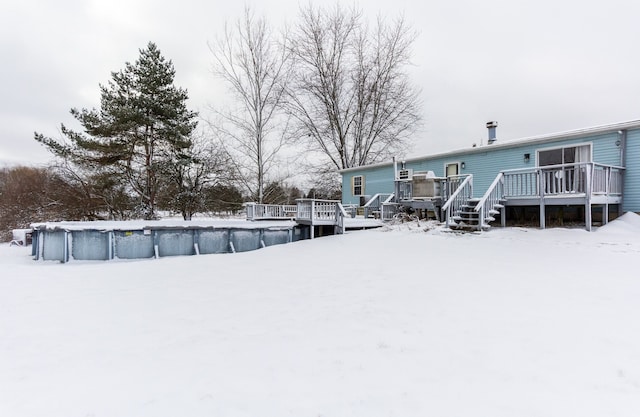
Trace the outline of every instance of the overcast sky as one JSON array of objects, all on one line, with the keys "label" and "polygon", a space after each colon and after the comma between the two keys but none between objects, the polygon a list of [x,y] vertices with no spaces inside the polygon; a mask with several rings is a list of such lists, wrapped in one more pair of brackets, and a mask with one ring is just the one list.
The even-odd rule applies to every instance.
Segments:
[{"label": "overcast sky", "polygon": [[[388,0],[361,1],[359,5],[372,20],[378,13],[391,18],[402,13],[418,32],[411,75],[422,91],[424,127],[415,137],[412,156],[463,148],[486,140],[485,121],[498,120],[498,140],[508,140],[635,119],[640,118],[640,1],[636,0],[547,0],[525,1],[503,0]],[[125,61],[134,62],[149,40],[156,43],[165,57],[172,60],[177,71],[175,84],[190,91],[189,107],[206,117],[208,106],[218,104],[225,89],[211,74],[211,55],[207,44],[220,35],[224,22],[241,17],[244,3],[226,0],[184,0],[172,2],[161,0],[24,0],[16,1],[0,0],[2,8],[0,29],[1,79],[0,124],[0,162],[45,163],[52,157],[33,137],[34,131],[58,138],[60,123],[74,125],[69,108],[99,107],[99,85],[108,83],[111,72],[123,69]],[[296,19],[298,0],[267,0],[248,2],[259,14],[265,14],[276,25]]]}]

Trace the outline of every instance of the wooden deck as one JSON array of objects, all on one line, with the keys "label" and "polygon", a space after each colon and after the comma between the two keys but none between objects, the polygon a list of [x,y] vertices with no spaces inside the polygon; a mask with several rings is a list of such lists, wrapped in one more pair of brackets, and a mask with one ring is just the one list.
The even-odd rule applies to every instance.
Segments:
[{"label": "wooden deck", "polygon": [[287,206],[252,203],[247,203],[247,220],[253,221],[274,220],[278,219],[283,220],[294,220],[297,224],[310,226],[311,238],[314,238],[316,226],[328,228],[333,227],[333,234],[342,234],[345,230],[377,227],[382,226],[383,222],[379,219],[362,217],[356,217],[348,213],[342,205],[340,201],[330,200],[306,199],[298,199],[296,205]]},{"label": "wooden deck", "polygon": [[505,215],[504,208],[510,206],[540,206],[540,227],[545,229],[545,206],[569,205],[585,207],[585,221],[587,230],[591,230],[591,210],[594,205],[603,205],[606,214],[603,218],[608,218],[609,206],[622,203],[623,178],[624,168],[589,162],[538,167],[527,169],[507,170],[500,172],[485,194],[480,198],[474,209],[479,215],[481,225],[492,219],[492,213],[500,213],[504,225]]}]

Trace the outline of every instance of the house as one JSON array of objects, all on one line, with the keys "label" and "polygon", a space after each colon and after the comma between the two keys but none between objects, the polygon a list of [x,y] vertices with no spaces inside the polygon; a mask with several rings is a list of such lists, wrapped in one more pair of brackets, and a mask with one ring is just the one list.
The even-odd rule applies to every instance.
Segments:
[{"label": "house", "polygon": [[548,224],[559,225],[581,221],[589,231],[594,223],[605,223],[627,211],[640,212],[640,120],[632,121],[504,142],[496,140],[496,122],[487,123],[489,138],[487,145],[409,159],[341,170],[343,190],[342,204],[375,207],[390,213],[400,209],[430,212],[441,218],[453,227],[483,229],[499,218],[502,224],[539,224],[542,229]]}]

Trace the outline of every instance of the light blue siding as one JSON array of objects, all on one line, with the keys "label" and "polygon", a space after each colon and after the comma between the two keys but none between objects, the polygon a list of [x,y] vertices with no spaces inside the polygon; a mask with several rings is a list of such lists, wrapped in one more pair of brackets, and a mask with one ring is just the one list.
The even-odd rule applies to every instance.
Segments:
[{"label": "light blue siding", "polygon": [[392,193],[394,185],[393,182],[394,176],[392,164],[381,166],[373,168],[364,168],[348,175],[343,175],[342,192],[342,204],[358,204],[360,197],[352,194],[352,177],[360,175],[364,176],[364,195],[372,196],[378,193]]},{"label": "light blue siding", "polygon": [[626,211],[640,212],[640,130],[633,130],[628,132],[627,136],[626,153],[626,164],[627,168],[625,172],[625,191],[623,197],[623,210]]},{"label": "light blue siding", "polygon": [[[536,166],[537,151],[545,149],[581,144],[590,144],[592,148],[592,162],[618,166],[622,165],[622,148],[619,143],[620,136],[617,130],[581,135],[574,135],[569,138],[525,141],[520,145],[511,143],[507,146],[491,145],[434,156],[414,159],[406,162],[406,168],[418,171],[432,171],[439,177],[445,176],[445,164],[464,162],[465,167],[460,170],[460,174],[473,174],[474,196],[478,197],[484,194],[500,171],[509,169],[532,168]],[[359,199],[351,194],[351,177],[362,174],[365,179],[365,195],[372,195],[380,192],[393,193],[394,185],[393,164],[388,164],[369,167],[343,172],[343,203],[357,203]],[[625,210],[640,211],[640,130],[631,130],[628,132],[626,161],[628,167],[625,186]],[[529,154],[529,161],[525,162],[525,154]]]}]

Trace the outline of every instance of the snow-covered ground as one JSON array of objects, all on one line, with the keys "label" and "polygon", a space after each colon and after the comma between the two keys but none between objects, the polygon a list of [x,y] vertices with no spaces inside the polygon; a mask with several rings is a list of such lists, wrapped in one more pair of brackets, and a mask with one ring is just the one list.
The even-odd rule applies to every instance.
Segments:
[{"label": "snow-covered ground", "polygon": [[431,224],[408,224],[276,246],[245,253],[132,261],[54,263],[31,261],[28,249],[0,245],[0,416],[92,417],[105,416],[244,416],[248,417],[413,416],[582,416],[639,416],[640,406],[640,217],[629,214],[592,233],[577,229],[497,229],[481,234],[450,234]]}]

